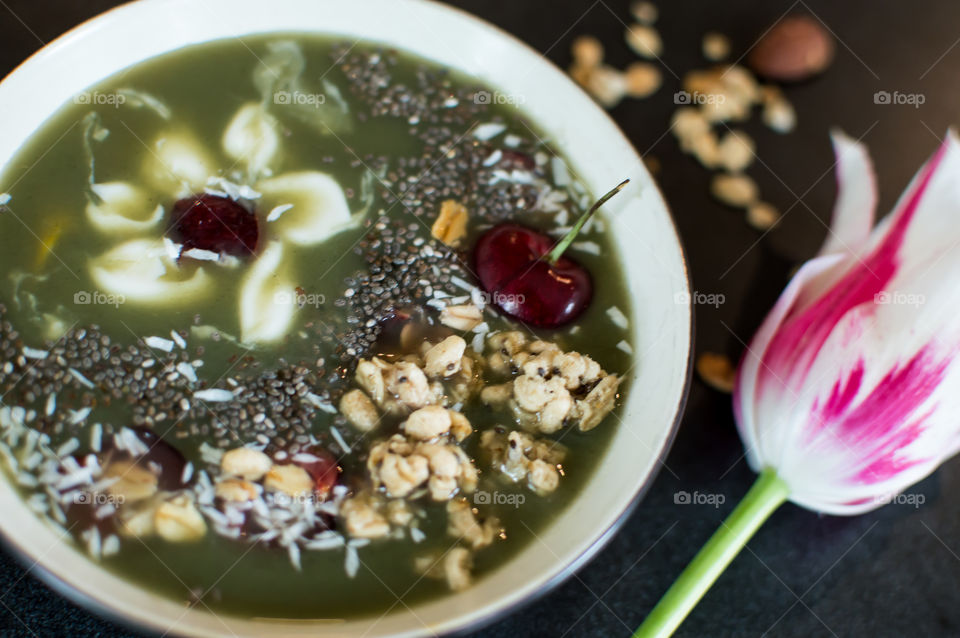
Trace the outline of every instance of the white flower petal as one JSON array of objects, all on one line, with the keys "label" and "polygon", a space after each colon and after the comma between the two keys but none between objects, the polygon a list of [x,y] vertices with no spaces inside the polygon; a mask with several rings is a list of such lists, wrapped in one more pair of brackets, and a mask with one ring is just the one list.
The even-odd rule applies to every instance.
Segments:
[{"label": "white flower petal", "polygon": [[837,250],[808,262],[796,275],[752,341],[739,370],[734,399],[737,420],[752,468],[773,467],[790,489],[790,499],[800,505],[831,514],[855,514],[874,509],[929,473],[960,449],[960,432],[956,416],[960,409],[960,361],[955,357],[960,345],[960,327],[954,319],[960,300],[960,289],[954,283],[960,260],[954,249],[960,232],[953,219],[960,204],[960,144],[952,132],[938,153],[919,172],[892,213],[864,238],[863,221],[871,217],[873,196],[865,155],[850,142],[837,152],[859,155],[841,160],[845,167],[859,165],[859,195],[837,207],[856,205],[867,209],[850,209],[834,217],[846,217],[845,243],[862,245],[853,250]]},{"label": "white flower petal", "polygon": [[201,268],[180,268],[170,260],[162,241],[158,239],[135,239],[122,244],[89,262],[90,275],[103,292],[121,295],[127,303],[182,305],[212,291],[213,281]]},{"label": "white flower petal", "polygon": [[866,147],[839,131],[834,131],[831,135],[835,153],[838,192],[827,240],[821,249],[820,255],[837,253],[856,254],[868,244],[874,223],[875,209],[877,197],[876,188],[876,179],[871,161]]},{"label": "white flower petal", "polygon": [[92,225],[102,232],[110,234],[128,234],[145,232],[155,227],[163,218],[164,210],[160,205],[154,206],[150,203],[149,198],[144,191],[126,182],[110,182],[98,184],[92,184],[91,189],[101,202],[89,202],[86,207],[86,214]]},{"label": "white flower petal", "polygon": [[245,164],[250,175],[260,175],[274,157],[279,146],[278,124],[276,118],[267,112],[260,103],[248,103],[241,107],[228,125],[222,139],[223,149],[230,158]]},{"label": "white flower petal", "polygon": [[213,171],[213,164],[203,146],[190,134],[181,132],[176,134],[163,136],[156,140],[148,156],[144,170],[149,183],[160,190],[171,191],[182,197],[200,191]]},{"label": "white flower petal", "polygon": [[271,224],[271,228],[289,242],[300,245],[310,245],[320,242],[350,226],[352,222],[349,207],[339,183],[328,174],[312,171],[285,174],[258,182],[255,187],[263,194],[264,209],[271,209],[276,206],[287,205],[292,206]]},{"label": "white flower petal", "polygon": [[289,331],[295,312],[294,284],[287,278],[282,265],[284,248],[282,242],[274,241],[269,244],[251,267],[241,286],[240,297],[240,317],[241,341],[246,344],[267,343],[279,340]]}]

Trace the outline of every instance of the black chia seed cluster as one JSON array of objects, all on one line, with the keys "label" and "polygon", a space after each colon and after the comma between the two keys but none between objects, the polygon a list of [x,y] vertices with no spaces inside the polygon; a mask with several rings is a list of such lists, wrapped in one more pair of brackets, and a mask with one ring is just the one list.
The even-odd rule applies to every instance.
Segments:
[{"label": "black chia seed cluster", "polygon": [[[374,347],[381,333],[383,319],[398,309],[432,299],[437,291],[453,299],[466,293],[455,281],[475,282],[468,255],[431,238],[430,229],[445,199],[462,203],[469,211],[472,234],[528,211],[558,212],[541,208],[545,194],[551,192],[549,152],[532,128],[524,124],[521,131],[501,135],[507,128],[502,116],[491,107],[491,93],[453,85],[447,72],[419,65],[409,85],[394,78],[398,59],[394,52],[353,52],[343,47],[333,50],[332,57],[347,81],[347,92],[366,107],[356,118],[403,118],[410,126],[409,135],[421,143],[421,153],[412,156],[370,157],[356,163],[380,172],[376,190],[384,207],[354,251],[363,256],[369,267],[346,280],[344,293],[335,303],[335,307],[347,309],[346,328],[331,338],[345,370]],[[497,144],[475,135],[483,126],[500,128]]]}]

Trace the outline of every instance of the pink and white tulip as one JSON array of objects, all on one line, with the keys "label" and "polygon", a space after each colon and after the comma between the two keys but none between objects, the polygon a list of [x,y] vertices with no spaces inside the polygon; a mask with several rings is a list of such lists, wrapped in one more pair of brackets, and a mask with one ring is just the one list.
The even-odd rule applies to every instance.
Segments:
[{"label": "pink and white tulip", "polygon": [[834,135],[839,181],[839,194],[828,239],[818,255],[801,267],[757,332],[740,365],[734,390],[735,415],[749,464],[760,474],[753,486],[650,613],[633,638],[665,638],[672,633],[753,534],[786,499],[823,513],[850,515],[872,510],[933,471],[960,447],[960,139],[953,132],[913,180],[891,214],[874,227],[875,177],[864,146],[840,134]]},{"label": "pink and white tulip", "polygon": [[789,489],[789,499],[804,507],[831,514],[857,514],[877,507],[928,474],[960,448],[960,248],[960,143],[953,132],[916,176],[890,215],[874,228],[875,178],[865,147],[841,134],[832,136],[837,157],[839,192],[828,239],[818,256],[802,266],[756,334],[741,363],[734,393],[734,409],[749,463],[757,471],[771,467]]}]

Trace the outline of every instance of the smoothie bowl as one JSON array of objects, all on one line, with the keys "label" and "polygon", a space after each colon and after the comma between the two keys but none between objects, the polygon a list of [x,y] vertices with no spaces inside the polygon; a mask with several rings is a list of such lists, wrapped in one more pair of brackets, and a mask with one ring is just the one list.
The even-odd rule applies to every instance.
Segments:
[{"label": "smoothie bowl", "polygon": [[[691,319],[685,264],[667,209],[638,156],[607,116],[539,54],[474,17],[424,1],[369,0],[350,3],[145,0],[109,12],[51,43],[0,84],[6,116],[0,124],[0,235],[4,240],[0,306],[0,529],[8,545],[58,590],[102,613],[163,633],[190,635],[417,635],[472,629],[546,590],[589,559],[629,513],[663,461],[681,409],[688,375]],[[628,178],[630,182],[581,227],[567,248],[553,251],[602,193]]]}]

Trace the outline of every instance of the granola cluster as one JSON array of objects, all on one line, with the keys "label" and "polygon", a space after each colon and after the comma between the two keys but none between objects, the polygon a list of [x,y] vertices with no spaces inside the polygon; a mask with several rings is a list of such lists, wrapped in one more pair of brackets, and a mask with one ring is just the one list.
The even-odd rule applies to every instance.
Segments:
[{"label": "granola cluster", "polygon": [[[558,490],[566,448],[545,436],[573,426],[584,432],[595,428],[615,406],[620,377],[606,372],[589,356],[561,349],[557,344],[531,339],[518,330],[492,334],[470,346],[456,334],[435,342],[425,340],[413,354],[392,357],[382,356],[359,361],[355,375],[356,388],[343,394],[338,409],[355,429],[376,437],[366,458],[368,484],[341,504],[339,513],[346,535],[358,540],[421,535],[415,510],[421,499],[446,504],[448,535],[458,540],[455,548],[441,556],[422,556],[414,567],[423,575],[445,579],[452,590],[469,586],[474,553],[506,536],[497,517],[485,515],[464,496],[476,493],[480,479],[477,462],[463,446],[475,429],[461,410],[463,405],[475,397],[509,422],[479,433],[480,456],[492,472],[489,479],[523,485],[541,497]],[[479,344],[484,353],[473,351]]]},{"label": "granola cluster", "polygon": [[591,357],[575,352],[564,352],[555,344],[540,340],[530,340],[519,330],[495,334],[487,342],[487,364],[492,372],[513,378],[506,383],[485,387],[481,393],[481,399],[485,404],[495,407],[507,407],[523,430],[551,434],[566,426],[576,425],[582,432],[593,429],[611,412],[615,404],[620,378],[616,375],[606,373]]}]

